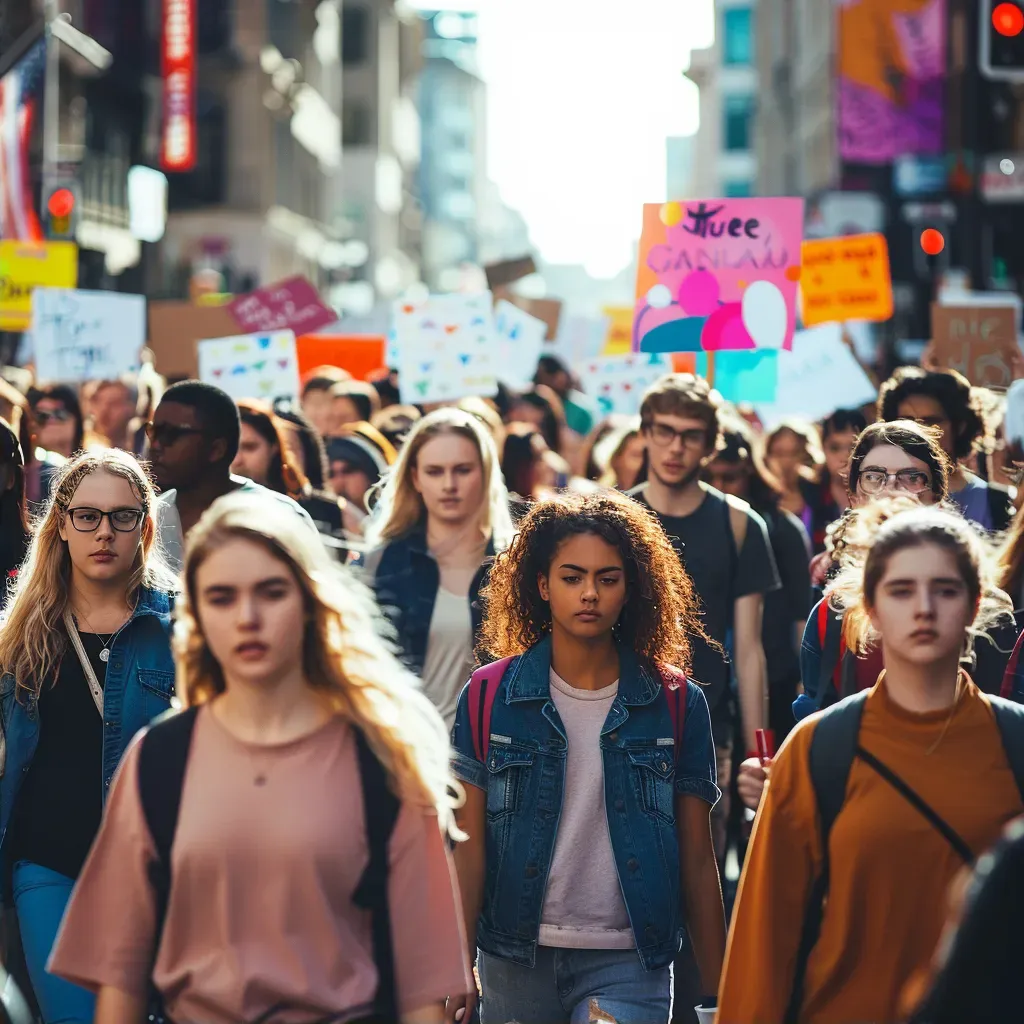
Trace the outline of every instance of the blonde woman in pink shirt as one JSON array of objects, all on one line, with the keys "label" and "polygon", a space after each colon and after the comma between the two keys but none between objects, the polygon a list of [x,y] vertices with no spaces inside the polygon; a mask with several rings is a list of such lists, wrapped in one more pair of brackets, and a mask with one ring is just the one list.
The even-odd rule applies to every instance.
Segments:
[{"label": "blonde woman in pink shirt", "polygon": [[111,793],[103,826],[73,894],[49,969],[97,993],[96,1024],[140,1024],[148,1015],[177,1024],[304,1024],[359,1021],[441,1024],[446,996],[472,988],[446,836],[458,837],[453,818],[454,786],[448,765],[448,740],[442,719],[378,636],[375,606],[366,591],[334,565],[314,533],[296,528],[294,515],[268,500],[236,492],[215,502],[190,535],[175,639],[178,693],[187,710],[152,726],[129,749]]}]

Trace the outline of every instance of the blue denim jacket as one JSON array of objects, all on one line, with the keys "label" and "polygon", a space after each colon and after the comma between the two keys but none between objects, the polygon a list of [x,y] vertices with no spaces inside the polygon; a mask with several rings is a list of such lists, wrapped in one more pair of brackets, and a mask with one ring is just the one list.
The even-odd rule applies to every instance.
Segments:
[{"label": "blue denim jacket", "polygon": [[[383,613],[395,630],[398,643],[409,667],[418,674],[422,671],[427,651],[430,627],[440,581],[439,566],[427,547],[425,530],[421,527],[385,546],[382,551],[372,553],[365,560],[376,565],[371,584]],[[485,584],[494,552],[493,542],[489,542],[483,563],[472,580],[468,597],[470,603],[474,640],[478,635],[483,620],[478,598],[480,591]]]},{"label": "blue denim jacket", "polygon": [[[132,738],[155,717],[168,709],[174,692],[175,671],[170,648],[171,599],[168,594],[142,588],[133,617],[115,639],[111,649],[104,682],[103,756],[97,783],[102,785],[104,801],[121,757]],[[0,711],[3,749],[0,753],[0,854],[3,847],[16,798],[36,751],[41,727],[37,698],[31,696],[24,704],[16,699],[16,679],[7,672],[0,679]],[[76,657],[72,648],[67,656]]]},{"label": "blue denim jacket", "polygon": [[[461,781],[486,791],[486,881],[477,937],[479,947],[491,955],[534,967],[541,917],[562,805],[567,749],[566,733],[550,694],[550,636],[510,664],[494,699],[486,765],[475,758],[467,687],[461,693],[453,733],[453,772]],[[608,826],[620,885],[643,968],[654,971],[671,963],[680,946],[683,929],[679,853],[674,810],[675,793],[693,794],[713,805],[719,797],[709,711],[702,690],[689,681],[681,751],[672,752],[673,724],[660,682],[628,648],[619,647],[620,685],[601,733]]]}]

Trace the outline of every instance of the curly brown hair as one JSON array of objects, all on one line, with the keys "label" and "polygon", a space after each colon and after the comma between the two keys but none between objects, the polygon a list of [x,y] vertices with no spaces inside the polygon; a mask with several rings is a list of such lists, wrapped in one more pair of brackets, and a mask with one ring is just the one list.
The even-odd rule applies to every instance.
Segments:
[{"label": "curly brown hair", "polygon": [[594,495],[566,494],[535,504],[520,523],[520,531],[510,547],[495,559],[486,588],[481,593],[485,611],[480,647],[491,660],[526,652],[552,630],[550,607],[540,596],[538,576],[547,576],[559,548],[568,538],[587,534],[597,536],[618,549],[624,564],[629,597],[616,628],[616,636],[649,665],[676,666],[690,673],[693,635],[717,647],[704,631],[699,600],[690,580],[656,516],[628,497],[610,491]]}]

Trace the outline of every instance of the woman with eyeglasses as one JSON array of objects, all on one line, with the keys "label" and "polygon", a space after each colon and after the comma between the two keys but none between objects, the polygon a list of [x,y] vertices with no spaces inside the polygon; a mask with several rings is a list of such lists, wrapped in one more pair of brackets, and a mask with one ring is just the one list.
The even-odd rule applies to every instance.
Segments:
[{"label": "woman with eyeglasses", "polygon": [[54,385],[29,392],[29,399],[36,428],[36,438],[39,446],[47,451],[69,458],[84,447],[84,420],[80,404],[74,390],[66,385]]},{"label": "woman with eyeglasses", "polygon": [[29,536],[28,515],[25,491],[25,475],[23,457],[18,437],[11,426],[4,420],[0,419],[0,610],[5,604],[8,585],[16,576],[26,554]]},{"label": "woman with eyeglasses", "polygon": [[4,900],[16,910],[30,980],[45,1023],[93,1021],[93,998],[88,992],[48,974],[46,964],[73,886],[99,828],[103,804],[122,754],[136,732],[169,707],[174,685],[174,666],[170,649],[171,603],[176,581],[162,563],[157,549],[153,488],[134,456],[112,449],[82,453],[64,465],[43,518],[36,529],[0,631],[0,858],[5,866],[2,881]]}]

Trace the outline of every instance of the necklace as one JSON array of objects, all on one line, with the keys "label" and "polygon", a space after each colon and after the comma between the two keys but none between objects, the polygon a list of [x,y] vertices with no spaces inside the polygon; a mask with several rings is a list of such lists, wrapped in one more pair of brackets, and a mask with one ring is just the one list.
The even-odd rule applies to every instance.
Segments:
[{"label": "necklace", "polygon": [[108,639],[104,642],[103,637],[91,624],[83,612],[79,612],[79,614],[92,633],[99,637],[102,647],[99,656],[100,660],[105,663],[109,662],[110,652],[113,643],[122,630],[126,627],[131,620],[131,611],[129,615],[117,630],[108,635]]},{"label": "necklace", "polygon": [[958,706],[962,691],[961,684],[964,674],[962,670],[958,671],[954,700],[941,732],[936,740],[925,752],[926,757],[932,755],[944,739],[946,735]]}]

